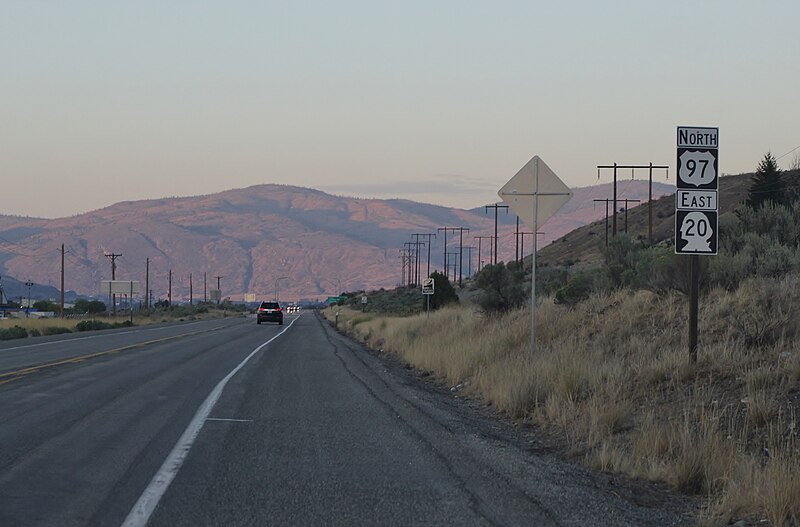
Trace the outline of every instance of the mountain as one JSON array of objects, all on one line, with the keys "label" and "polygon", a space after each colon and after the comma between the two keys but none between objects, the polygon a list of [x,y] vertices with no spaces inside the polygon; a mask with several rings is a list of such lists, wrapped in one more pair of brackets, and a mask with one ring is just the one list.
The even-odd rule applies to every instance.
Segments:
[{"label": "mountain", "polygon": [[[281,299],[317,298],[340,292],[395,286],[401,282],[402,265],[400,251],[413,233],[437,232],[440,227],[468,227],[463,234],[463,246],[478,246],[475,237],[494,234],[494,216],[483,209],[464,210],[398,199],[361,199],[335,196],[313,189],[282,185],[266,184],[209,195],[124,202],[83,214],[51,220],[0,215],[0,273],[58,288],[60,281],[60,245],[66,246],[65,269],[67,287],[83,294],[99,295],[99,281],[111,278],[111,260],[104,255],[118,253],[116,279],[145,281],[146,258],[150,260],[150,285],[154,298],[167,298],[169,269],[173,272],[172,287],[173,300],[189,300],[191,275],[194,300],[203,299],[205,275],[205,291],[215,288],[218,275],[223,296],[238,301],[248,292],[260,299],[274,296],[277,278]],[[596,196],[608,197],[611,184],[575,189],[575,197],[541,229],[540,246],[605,215],[605,205],[599,206],[592,201]],[[514,259],[515,214],[499,213],[499,260]],[[633,181],[619,185],[619,198],[647,199],[647,182]],[[431,245],[431,267],[441,269],[444,256],[444,236],[440,233]],[[458,248],[455,233],[447,232],[448,253]],[[670,186],[654,184],[654,196],[675,191]],[[483,239],[481,261],[489,262],[489,244]],[[427,247],[420,248],[423,271],[427,261]],[[477,248],[472,251],[472,272],[477,268]],[[530,236],[523,238],[526,253],[530,253]],[[464,275],[470,270],[465,252]]]}]

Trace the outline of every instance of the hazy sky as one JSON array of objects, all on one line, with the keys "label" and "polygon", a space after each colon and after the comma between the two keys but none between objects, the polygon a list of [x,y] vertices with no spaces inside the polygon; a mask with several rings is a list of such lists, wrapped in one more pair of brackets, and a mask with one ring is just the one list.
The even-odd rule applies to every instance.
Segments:
[{"label": "hazy sky", "polygon": [[[572,187],[596,183],[596,164],[675,164],[676,125],[720,126],[720,170],[725,173],[751,172],[768,149],[778,157],[800,145],[800,3],[796,1],[609,1],[603,2],[401,1],[274,2],[262,1],[80,1],[0,0],[0,162],[3,168],[0,213],[55,217],[79,213],[125,200],[208,193],[263,183],[292,184],[363,197],[403,197],[469,208],[498,200],[495,192],[535,154],[539,155]],[[795,154],[779,160],[785,168]]]}]

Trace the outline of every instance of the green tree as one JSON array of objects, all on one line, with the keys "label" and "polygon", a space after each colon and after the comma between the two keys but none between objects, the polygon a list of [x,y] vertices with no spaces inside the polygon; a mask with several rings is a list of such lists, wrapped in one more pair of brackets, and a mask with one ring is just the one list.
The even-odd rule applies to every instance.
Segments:
[{"label": "green tree", "polygon": [[106,305],[102,302],[97,300],[77,299],[74,306],[74,311],[77,313],[88,313],[92,314],[101,313],[106,311]]},{"label": "green tree", "polygon": [[60,305],[46,300],[41,300],[33,303],[32,307],[37,311],[50,312],[58,312],[60,309]]},{"label": "green tree", "polygon": [[451,303],[457,303],[459,300],[457,295],[448,278],[438,271],[434,271],[430,276],[434,281],[434,294],[430,296],[430,306],[432,310],[437,309]]},{"label": "green tree", "polygon": [[785,204],[786,196],[786,188],[782,172],[778,166],[777,161],[770,151],[767,153],[759,164],[752,180],[747,201],[747,205],[755,209],[759,208],[765,203],[770,201],[776,204]]}]

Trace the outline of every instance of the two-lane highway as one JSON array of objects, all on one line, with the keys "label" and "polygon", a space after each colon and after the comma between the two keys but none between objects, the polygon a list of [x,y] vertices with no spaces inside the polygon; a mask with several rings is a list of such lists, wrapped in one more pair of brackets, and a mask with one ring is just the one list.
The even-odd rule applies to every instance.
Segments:
[{"label": "two-lane highway", "polygon": [[[0,367],[4,373],[25,372],[23,377],[6,376],[13,381],[0,386],[0,525],[119,525],[199,407],[214,386],[254,348],[284,328],[274,325],[256,326],[254,319],[238,318],[80,336],[26,346],[8,346],[0,351]],[[73,363],[74,357],[93,357]],[[39,364],[49,365],[44,368],[27,368]]]},{"label": "two-lane highway", "polygon": [[[29,360],[33,364],[124,348],[77,362],[68,362],[33,372],[0,386],[0,525],[187,525],[673,525],[691,522],[680,508],[651,508],[604,488],[590,472],[547,456],[532,454],[497,431],[499,425],[474,414],[440,392],[427,389],[336,332],[312,312],[286,319],[286,325],[257,325],[253,319],[237,319],[173,326],[169,329],[100,335],[91,340],[60,339],[53,349],[44,344],[30,354],[46,353],[46,361]],[[7,351],[17,357],[22,348]]]}]

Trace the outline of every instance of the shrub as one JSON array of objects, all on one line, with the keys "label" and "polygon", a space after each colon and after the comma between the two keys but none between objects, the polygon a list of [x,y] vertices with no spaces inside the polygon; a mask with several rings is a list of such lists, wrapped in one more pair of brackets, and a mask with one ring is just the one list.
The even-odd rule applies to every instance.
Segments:
[{"label": "shrub", "polygon": [[86,320],[79,322],[76,326],[77,331],[81,332],[86,331],[91,331],[107,329],[111,329],[115,327],[113,324],[108,323],[97,320]]},{"label": "shrub", "polygon": [[5,329],[0,329],[0,340],[9,340],[28,337],[28,333],[26,329],[20,326],[15,326]]},{"label": "shrub", "polygon": [[573,306],[589,297],[594,289],[594,275],[590,272],[580,272],[572,276],[563,287],[556,291],[554,299],[555,303],[569,306]]},{"label": "shrub", "polygon": [[626,234],[621,234],[612,238],[605,249],[604,254],[608,275],[611,281],[613,287],[618,287],[634,285],[636,281],[636,274],[635,270],[643,249],[643,245],[634,241]]},{"label": "shrub", "polygon": [[481,290],[477,302],[484,310],[494,312],[504,312],[514,309],[523,305],[529,296],[529,289],[526,285],[525,276],[521,266],[511,263],[507,266],[502,262],[495,265],[487,265],[475,276],[475,287]]},{"label": "shrub", "polygon": [[106,311],[106,305],[102,301],[96,300],[79,299],[75,301],[74,311],[78,313],[93,313],[91,314],[101,313]]},{"label": "shrub", "polygon": [[72,330],[66,327],[54,326],[49,326],[42,329],[42,335],[54,335],[68,333],[72,333]]},{"label": "shrub", "polygon": [[739,287],[740,283],[752,272],[752,261],[749,255],[743,252],[733,254],[726,252],[721,252],[715,257],[713,257],[709,263],[709,280],[711,285],[721,287],[729,291],[732,291]]},{"label": "shrub", "polygon": [[566,285],[570,277],[570,273],[568,269],[569,264],[565,267],[539,267],[536,271],[536,286],[537,296],[542,295],[554,295],[560,289]]},{"label": "shrub", "polygon": [[443,274],[437,271],[433,272],[429,277],[434,279],[434,293],[430,299],[430,306],[433,311],[446,305],[459,302],[458,297],[448,278]]},{"label": "shrub", "polygon": [[[663,294],[672,290],[676,290],[688,295],[690,283],[688,260],[680,255],[676,255],[671,245],[660,245],[641,251],[636,264],[634,285],[654,292],[658,294]],[[701,260],[701,266],[705,265],[705,261]]]}]

